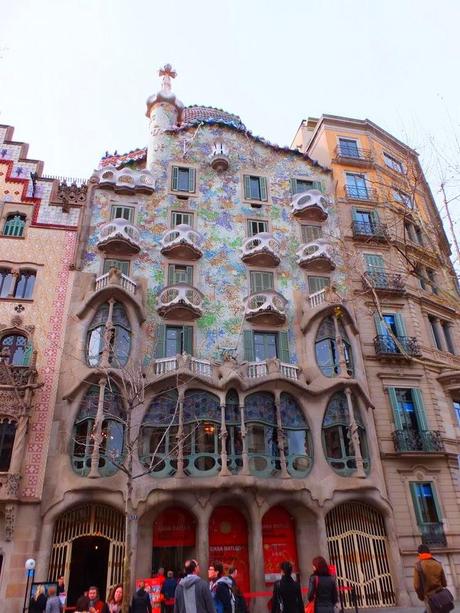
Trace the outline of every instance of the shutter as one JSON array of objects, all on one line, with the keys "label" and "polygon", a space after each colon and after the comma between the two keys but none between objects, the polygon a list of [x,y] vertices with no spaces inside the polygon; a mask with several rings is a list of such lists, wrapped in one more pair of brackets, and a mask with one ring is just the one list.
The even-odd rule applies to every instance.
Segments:
[{"label": "shutter", "polygon": [[356,222],[357,221],[358,221],[357,215],[357,211],[356,207],[352,207],[352,220]]},{"label": "shutter", "polygon": [[297,194],[297,179],[293,178],[291,178],[290,181],[291,188],[291,192],[293,195]]},{"label": "shutter", "polygon": [[251,199],[250,177],[249,175],[245,175],[243,176],[244,182],[244,198],[247,199]]},{"label": "shutter", "polygon": [[189,182],[188,191],[193,193],[194,191],[195,193],[195,188],[196,172],[194,168],[189,168],[189,174],[188,179],[189,177]]},{"label": "shutter", "polygon": [[435,483],[431,482],[433,483],[430,483],[434,504],[436,508],[437,516],[439,522],[442,522],[443,515],[441,509],[441,508],[437,494]]},{"label": "shutter", "polygon": [[183,326],[183,351],[189,355],[193,355],[193,326]]},{"label": "shutter", "polygon": [[392,387],[388,387],[388,392],[393,412],[395,428],[397,430],[403,430],[403,425],[401,417],[401,411],[397,397],[396,392],[396,388]]},{"label": "shutter", "polygon": [[418,494],[418,487],[420,484],[416,482],[410,482],[410,489],[414,508],[416,516],[417,525],[420,526],[424,524],[423,515]]},{"label": "shutter", "polygon": [[186,266],[186,276],[187,282],[189,285],[193,285],[193,267],[191,266]]},{"label": "shutter", "polygon": [[374,316],[374,321],[377,334],[377,335],[382,336],[388,336],[389,334],[384,321],[383,322],[379,314],[380,313],[374,313],[373,318]]},{"label": "shutter", "polygon": [[411,392],[412,394],[412,399],[414,403],[417,419],[420,431],[424,431],[428,430],[425,410],[421,390],[418,388],[412,388]]},{"label": "shutter", "polygon": [[177,166],[173,166],[172,171],[172,190],[177,191],[178,189],[178,179],[179,169]]},{"label": "shutter", "polygon": [[255,271],[251,271],[250,274],[250,285],[251,293],[257,293],[262,291],[263,289],[263,279],[262,277],[263,273]]},{"label": "shutter", "polygon": [[166,326],[163,324],[157,324],[156,335],[154,351],[155,358],[159,359],[165,357],[165,334]]},{"label": "shutter", "polygon": [[267,189],[267,179],[264,177],[259,177],[259,182],[261,198],[262,201],[266,201],[268,200]]},{"label": "shutter", "polygon": [[244,340],[244,358],[246,361],[253,362],[255,359],[254,353],[253,332],[252,330],[244,330],[243,334]]},{"label": "shutter", "polygon": [[174,285],[175,283],[175,266],[170,264],[169,266],[168,264],[168,285]]},{"label": "shutter", "polygon": [[278,357],[281,361],[281,362],[289,364],[290,362],[290,358],[288,340],[288,332],[283,331],[278,333],[278,353],[279,353]]},{"label": "shutter", "polygon": [[398,337],[406,337],[407,335],[404,322],[403,316],[400,314],[396,313],[394,315],[396,328]]}]

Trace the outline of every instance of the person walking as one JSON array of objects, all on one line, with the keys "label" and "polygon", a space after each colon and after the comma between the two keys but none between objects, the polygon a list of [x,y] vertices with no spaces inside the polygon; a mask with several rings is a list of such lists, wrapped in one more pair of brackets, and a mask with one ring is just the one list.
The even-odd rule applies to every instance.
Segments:
[{"label": "person walking", "polygon": [[176,588],[175,595],[174,613],[216,613],[211,593],[209,588],[205,581],[199,577],[199,563],[195,560],[186,560],[184,568],[185,577],[180,580]]},{"label": "person walking", "polygon": [[228,571],[228,575],[232,582],[232,589],[234,600],[234,607],[235,613],[248,613],[248,609],[246,601],[237,583],[238,570],[234,567],[230,567]]},{"label": "person walking", "polygon": [[231,578],[224,575],[223,565],[219,562],[213,562],[208,569],[208,577],[210,581],[210,590],[214,601],[214,605],[217,613],[234,613],[234,605],[232,587],[232,582]]},{"label": "person walking", "polygon": [[282,576],[280,580],[275,582],[273,588],[272,605],[271,609],[273,613],[304,613],[304,607],[301,592],[300,584],[292,578],[292,573],[293,567],[289,561],[285,561],[280,564],[280,568]]},{"label": "person walking", "polygon": [[164,598],[163,602],[165,613],[173,613],[175,600],[175,594],[177,583],[172,570],[168,570],[167,573],[167,577],[161,588],[161,593]]},{"label": "person walking", "polygon": [[454,608],[453,598],[450,592],[444,589],[447,585],[445,574],[441,563],[433,557],[428,546],[422,543],[418,548],[418,559],[414,568],[414,588],[419,599],[425,603],[427,613],[446,613]]},{"label": "person walking", "polygon": [[150,598],[149,594],[145,590],[145,584],[142,580],[139,585],[138,589],[134,595],[132,600],[131,613],[152,613],[152,607]]},{"label": "person walking", "polygon": [[313,572],[309,580],[309,588],[307,598],[308,603],[314,602],[314,613],[334,613],[334,608],[338,600],[338,592],[335,577],[330,574],[329,568],[325,559],[319,556],[314,558],[312,562]]},{"label": "person walking", "polygon": [[57,594],[57,590],[54,586],[50,586],[48,590],[48,600],[47,598],[45,613],[62,613],[62,608],[60,600]]},{"label": "person walking", "polygon": [[29,613],[44,613],[46,607],[47,599],[45,593],[45,589],[43,585],[39,585],[36,590],[34,596],[30,599],[29,608]]}]

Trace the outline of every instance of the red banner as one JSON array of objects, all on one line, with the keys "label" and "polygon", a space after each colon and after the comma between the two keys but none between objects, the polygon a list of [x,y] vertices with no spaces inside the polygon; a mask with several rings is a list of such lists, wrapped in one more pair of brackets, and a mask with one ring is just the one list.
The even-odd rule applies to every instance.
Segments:
[{"label": "red banner", "polygon": [[139,589],[141,582],[144,582],[145,586],[145,590],[149,595],[153,612],[158,613],[161,609],[161,603],[163,599],[163,595],[161,593],[161,588],[165,580],[164,576],[150,578],[140,579],[136,579],[136,590]]},{"label": "red banner", "polygon": [[179,507],[170,507],[162,512],[154,522],[153,537],[153,547],[191,547],[195,546],[195,526],[196,522],[193,516],[187,511]]},{"label": "red banner", "polygon": [[283,508],[279,506],[274,506],[264,516],[262,522],[263,547],[264,555],[264,570],[266,583],[272,583],[280,578],[280,564],[284,561],[290,561],[296,573],[298,568],[294,518]]}]

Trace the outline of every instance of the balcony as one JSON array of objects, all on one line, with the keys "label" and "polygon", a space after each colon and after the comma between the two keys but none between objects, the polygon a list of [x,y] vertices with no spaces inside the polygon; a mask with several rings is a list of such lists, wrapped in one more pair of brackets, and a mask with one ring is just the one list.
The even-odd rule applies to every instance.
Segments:
[{"label": "balcony", "polygon": [[264,377],[276,373],[286,378],[297,381],[299,380],[300,369],[296,365],[284,363],[275,359],[275,360],[259,362],[252,362],[247,365],[247,377],[250,379],[254,379]]},{"label": "balcony", "polygon": [[444,445],[442,441],[440,432],[427,430],[422,431],[412,430],[397,430],[392,433],[396,453],[416,452],[435,453],[444,452]]},{"label": "balcony", "polygon": [[155,191],[155,181],[152,174],[148,170],[144,169],[139,171],[125,167],[118,170],[113,166],[109,166],[95,172],[94,178],[99,182],[99,186],[103,188],[110,188],[119,193],[131,194],[138,192],[149,194]]},{"label": "balcony", "polygon": [[275,267],[280,263],[279,252],[280,245],[271,233],[261,232],[252,237],[248,238],[243,245],[241,259],[247,264],[268,267]]},{"label": "balcony", "polygon": [[374,344],[376,356],[382,358],[388,357],[391,358],[395,358],[418,357],[422,355],[420,348],[417,341],[416,337],[397,336],[397,340],[402,349],[402,351],[393,338],[389,335],[379,335],[374,338]]},{"label": "balcony", "polygon": [[421,536],[422,543],[429,546],[434,547],[447,547],[447,540],[444,531],[442,522],[434,522],[432,523],[425,523],[420,526]]},{"label": "balcony", "polygon": [[140,234],[137,228],[124,219],[118,218],[103,225],[100,229],[99,238],[97,242],[97,247],[104,252],[109,252],[114,255],[132,255],[140,252]]},{"label": "balcony", "polygon": [[287,301],[281,294],[273,290],[265,290],[250,295],[247,299],[245,316],[247,321],[270,325],[282,325],[286,320],[286,315],[285,308]]},{"label": "balcony", "polygon": [[308,221],[322,222],[326,220],[328,216],[327,209],[328,204],[327,200],[319,190],[312,189],[295,195],[291,203],[293,215],[300,219]]},{"label": "balcony", "polygon": [[378,222],[373,222],[353,221],[352,225],[353,237],[358,240],[374,241],[384,241],[390,239],[386,225]]},{"label": "balcony", "polygon": [[107,287],[112,284],[119,285],[123,289],[130,294],[134,295],[136,294],[137,284],[128,276],[120,272],[114,276],[110,271],[96,278],[95,285],[95,292],[99,291]]},{"label": "balcony", "polygon": [[335,155],[334,162],[350,165],[364,167],[370,166],[375,162],[371,151],[370,150],[353,147],[347,147],[343,145],[338,145],[335,150]]},{"label": "balcony", "polygon": [[211,167],[218,172],[222,172],[227,170],[229,166],[229,158],[228,156],[229,152],[227,147],[224,143],[220,142],[215,142],[213,148],[213,150],[209,156]]},{"label": "balcony", "polygon": [[302,246],[297,253],[297,263],[303,268],[307,270],[314,270],[322,272],[332,272],[336,267],[330,244],[325,239],[318,239]]},{"label": "balcony", "polygon": [[369,187],[365,186],[344,185],[345,198],[350,201],[361,201],[378,202],[378,195],[377,191]]},{"label": "balcony", "polygon": [[363,280],[363,285],[364,289],[368,289],[369,285],[377,291],[388,293],[402,294],[405,293],[405,285],[401,274],[395,273],[389,273],[378,271],[367,271]]},{"label": "balcony", "polygon": [[179,259],[193,260],[197,260],[202,257],[202,251],[200,247],[202,240],[201,235],[192,229],[192,227],[186,224],[180,224],[167,232],[161,241],[161,253],[167,257],[171,257]]},{"label": "balcony", "polygon": [[21,478],[21,474],[5,473],[0,473],[0,500],[13,500],[17,498],[19,493],[19,487]]},{"label": "balcony", "polygon": [[157,300],[157,311],[160,316],[166,319],[175,319],[189,321],[199,318],[203,313],[202,305],[203,301],[203,296],[201,292],[195,288],[185,283],[180,283],[165,287],[161,292]]}]

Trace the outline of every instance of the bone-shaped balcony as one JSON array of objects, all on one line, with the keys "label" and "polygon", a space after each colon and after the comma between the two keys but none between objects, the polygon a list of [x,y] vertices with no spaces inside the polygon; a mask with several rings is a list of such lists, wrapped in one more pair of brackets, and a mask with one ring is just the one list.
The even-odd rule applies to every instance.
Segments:
[{"label": "bone-shaped balcony", "polygon": [[117,218],[103,225],[100,229],[99,238],[97,242],[98,248],[102,251],[117,255],[130,255],[140,252],[140,234],[137,228],[123,218]]},{"label": "bone-shaped balcony", "polygon": [[286,320],[286,306],[287,300],[279,293],[273,290],[264,290],[259,292],[255,292],[248,296],[246,303],[246,307],[245,318],[249,321],[265,324],[282,325]]},{"label": "bone-shaped balcony", "polygon": [[163,289],[157,299],[157,311],[160,316],[169,319],[174,319],[190,321],[201,317],[203,311],[202,307],[203,299],[201,292],[192,286],[184,283],[177,283],[179,284],[169,285]]},{"label": "bone-shaped balcony", "polygon": [[196,260],[202,257],[202,252],[200,247],[202,240],[201,235],[192,229],[190,225],[184,224],[180,224],[168,231],[161,240],[161,253],[166,256],[179,259]]},{"label": "bone-shaped balcony", "polygon": [[265,232],[261,232],[247,239],[243,245],[241,258],[246,264],[268,267],[278,266],[280,262],[279,253],[279,244],[272,234]]},{"label": "bone-shaped balcony", "polygon": [[322,239],[318,239],[303,245],[297,252],[297,263],[303,268],[307,270],[315,270],[323,272],[329,272],[335,269],[336,265],[333,256],[331,247],[329,243]]},{"label": "bone-shaped balcony", "polygon": [[325,221],[328,217],[327,208],[328,203],[326,197],[318,190],[312,189],[300,193],[295,196],[291,203],[293,215],[303,220],[319,222]]}]

